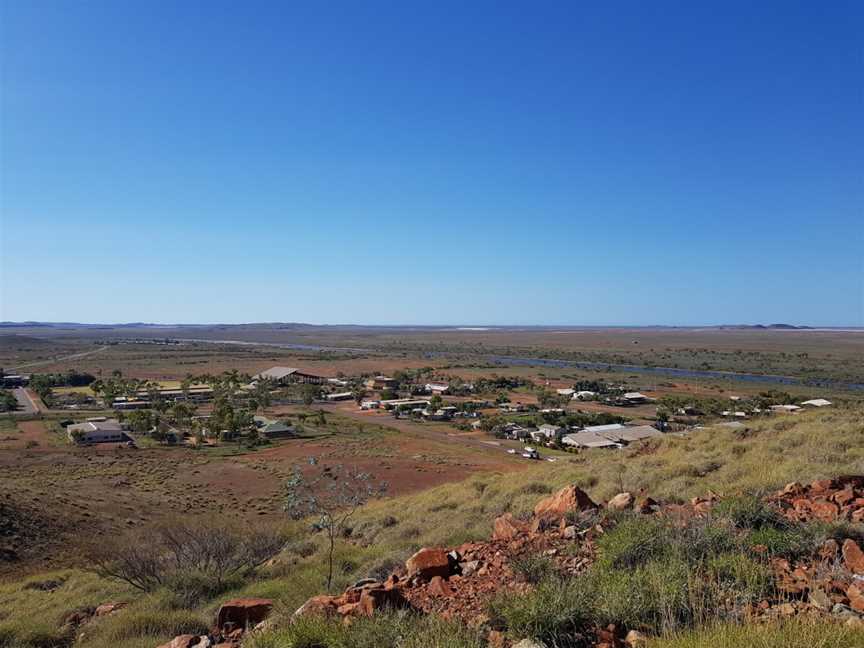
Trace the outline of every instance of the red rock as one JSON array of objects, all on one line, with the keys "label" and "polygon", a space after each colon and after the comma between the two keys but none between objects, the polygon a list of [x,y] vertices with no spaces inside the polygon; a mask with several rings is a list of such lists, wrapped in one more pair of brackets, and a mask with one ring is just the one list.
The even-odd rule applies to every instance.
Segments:
[{"label": "red rock", "polygon": [[110,602],[112,603],[105,603],[98,606],[95,610],[95,616],[104,616],[112,613],[120,609],[125,606],[125,603]]},{"label": "red rock", "polygon": [[511,540],[522,534],[526,533],[529,530],[526,524],[514,518],[510,512],[496,518],[493,524],[493,531],[492,540]]},{"label": "red rock", "polygon": [[583,491],[574,485],[562,489],[549,497],[538,502],[534,509],[535,516],[540,517],[546,516],[553,517],[561,517],[570,512],[576,512],[585,510],[596,509],[598,505]]},{"label": "red rock", "polygon": [[650,497],[646,496],[640,498],[637,502],[635,506],[635,510],[640,513],[644,514],[648,514],[653,513],[658,505],[658,503]]},{"label": "red rock", "polygon": [[815,500],[810,503],[810,508],[814,517],[819,520],[825,522],[830,522],[836,520],[839,512],[837,505],[826,500]]},{"label": "red rock", "polygon": [[864,613],[864,591],[857,586],[853,584],[846,590],[846,594],[849,600],[849,606],[855,611]]},{"label": "red rock", "polygon": [[851,571],[856,574],[864,574],[864,553],[856,542],[851,539],[846,539],[842,546],[842,553],[845,565]]},{"label": "red rock", "polygon": [[608,509],[618,511],[631,509],[635,502],[635,498],[630,492],[623,492],[616,495],[608,501],[607,506]]},{"label": "red rock", "polygon": [[192,648],[202,643],[202,637],[197,635],[179,635],[169,642],[161,645],[157,648]]},{"label": "red rock", "polygon": [[230,623],[235,627],[244,628],[256,625],[265,619],[273,608],[273,601],[269,599],[257,598],[246,598],[244,599],[234,599],[226,602],[221,605],[217,614],[216,627],[221,628]]},{"label": "red rock", "polygon": [[406,567],[409,578],[415,576],[425,579],[430,579],[435,576],[447,577],[451,574],[450,560],[445,549],[423,548],[406,561]]},{"label": "red rock", "polygon": [[810,484],[810,490],[818,493],[822,493],[831,489],[833,485],[833,480],[829,479],[823,480],[816,480]]},{"label": "red rock", "polygon": [[800,495],[804,493],[804,487],[800,483],[796,482],[791,482],[786,485],[782,491],[782,495],[792,495],[796,496]]},{"label": "red rock", "polygon": [[327,595],[318,595],[310,598],[299,608],[295,611],[294,616],[317,615],[329,615],[335,613],[337,609],[336,601],[335,597]]},{"label": "red rock", "polygon": [[383,608],[394,609],[401,609],[410,607],[408,601],[405,599],[400,590],[394,588],[390,589],[380,587],[363,590],[357,609],[357,613],[367,616],[372,616],[375,611]]},{"label": "red rock", "polygon": [[448,582],[439,576],[436,576],[431,579],[427,589],[432,595],[442,597],[449,597],[453,595],[454,591]]}]

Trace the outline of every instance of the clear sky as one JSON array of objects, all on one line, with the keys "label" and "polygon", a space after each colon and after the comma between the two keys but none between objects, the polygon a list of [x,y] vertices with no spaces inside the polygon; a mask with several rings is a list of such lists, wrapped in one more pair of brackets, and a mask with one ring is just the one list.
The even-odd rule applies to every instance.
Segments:
[{"label": "clear sky", "polygon": [[560,324],[687,324],[784,322],[817,325],[864,325],[864,106],[862,100],[863,2],[423,2],[287,2],[2,0],[0,102],[0,319],[64,321]]}]

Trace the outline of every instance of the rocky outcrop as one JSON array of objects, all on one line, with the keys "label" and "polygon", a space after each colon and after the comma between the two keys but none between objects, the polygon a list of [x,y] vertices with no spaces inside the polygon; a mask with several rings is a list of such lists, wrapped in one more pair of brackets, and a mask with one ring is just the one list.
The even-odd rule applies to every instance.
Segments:
[{"label": "rocky outcrop", "polygon": [[451,560],[446,549],[427,548],[423,548],[410,557],[406,563],[406,568],[408,577],[418,577],[422,579],[428,580],[436,576],[447,577],[451,574]]},{"label": "rocky outcrop", "polygon": [[607,508],[614,511],[619,511],[631,509],[635,502],[634,496],[628,492],[622,492],[610,499],[607,504]]},{"label": "rocky outcrop", "polygon": [[597,504],[581,489],[574,485],[562,489],[549,497],[538,502],[534,509],[534,516],[539,517],[562,518],[569,513],[574,513],[586,510],[593,510],[598,508]]},{"label": "rocky outcrop", "polygon": [[255,598],[246,598],[242,599],[235,599],[227,601],[221,605],[217,613],[216,626],[219,629],[232,631],[238,628],[245,629],[261,623],[269,614],[273,606],[273,601],[269,599]]}]

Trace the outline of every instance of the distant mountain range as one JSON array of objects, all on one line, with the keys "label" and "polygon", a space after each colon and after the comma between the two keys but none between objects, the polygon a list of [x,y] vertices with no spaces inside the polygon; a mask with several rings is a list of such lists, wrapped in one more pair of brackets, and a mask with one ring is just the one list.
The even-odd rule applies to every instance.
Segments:
[{"label": "distant mountain range", "polygon": [[[373,329],[377,328],[404,329],[448,329],[471,330],[474,325],[361,325],[349,324],[323,325],[293,322],[269,322],[233,324],[166,324],[139,322],[119,323],[42,322],[34,321],[14,322],[4,321],[0,323],[0,328],[48,328],[111,329],[175,329],[184,328],[193,329],[234,328],[238,327],[273,330],[296,330],[330,328],[350,329],[354,328]],[[771,324],[731,324],[696,326],[639,325],[625,326],[539,325],[535,326],[515,325],[477,325],[478,330],[510,329],[517,327],[521,329],[569,329],[592,328],[694,329],[740,330],[797,330],[830,329],[856,329],[862,327],[818,327],[780,323]]]}]

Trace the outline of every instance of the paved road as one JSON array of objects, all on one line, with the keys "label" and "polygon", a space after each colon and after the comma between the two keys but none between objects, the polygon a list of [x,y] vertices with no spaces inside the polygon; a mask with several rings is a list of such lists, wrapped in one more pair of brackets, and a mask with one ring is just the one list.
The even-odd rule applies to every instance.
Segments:
[{"label": "paved road", "polygon": [[33,400],[23,387],[13,389],[13,394],[17,400],[20,408],[14,413],[19,414],[35,414],[40,411]]}]

